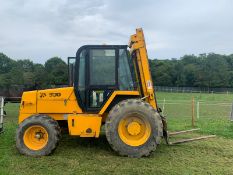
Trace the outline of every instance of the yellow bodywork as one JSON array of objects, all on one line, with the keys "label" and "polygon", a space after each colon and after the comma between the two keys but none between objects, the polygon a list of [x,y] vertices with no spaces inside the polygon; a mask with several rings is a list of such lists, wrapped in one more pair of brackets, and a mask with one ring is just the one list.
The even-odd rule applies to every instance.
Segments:
[{"label": "yellow bodywork", "polygon": [[51,89],[35,91],[28,92],[24,92],[22,98],[20,108],[19,123],[20,123],[25,119],[33,115],[38,114],[48,114],[48,115],[56,120],[67,120],[67,114],[75,114],[82,113],[82,110],[78,105],[75,94],[74,93],[74,88],[72,87],[68,87],[64,88]]},{"label": "yellow bodywork", "polygon": [[122,96],[126,95],[135,96],[135,97],[139,96],[139,91],[114,91],[111,95],[98,114],[85,114],[79,106],[75,95],[75,91],[73,87],[65,87],[67,88],[62,88],[42,90],[26,92],[24,92],[22,98],[20,107],[19,122],[20,123],[26,119],[34,115],[39,114],[44,114],[49,116],[56,120],[68,120],[68,126],[70,135],[77,135],[81,137],[99,137],[100,129],[101,125],[105,118],[107,109],[113,100],[118,96]]},{"label": "yellow bodywork", "polygon": [[99,137],[100,130],[102,117],[100,115],[92,114],[81,114],[77,115],[69,115],[68,118],[68,126],[70,135],[78,135],[81,137]]}]

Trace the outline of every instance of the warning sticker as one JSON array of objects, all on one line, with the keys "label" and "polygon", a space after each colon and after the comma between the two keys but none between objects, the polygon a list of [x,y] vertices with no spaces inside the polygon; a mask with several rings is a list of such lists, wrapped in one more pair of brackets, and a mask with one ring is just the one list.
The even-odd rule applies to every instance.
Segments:
[{"label": "warning sticker", "polygon": [[150,89],[152,89],[152,82],[149,80],[148,79],[146,85],[147,83],[147,88]]}]

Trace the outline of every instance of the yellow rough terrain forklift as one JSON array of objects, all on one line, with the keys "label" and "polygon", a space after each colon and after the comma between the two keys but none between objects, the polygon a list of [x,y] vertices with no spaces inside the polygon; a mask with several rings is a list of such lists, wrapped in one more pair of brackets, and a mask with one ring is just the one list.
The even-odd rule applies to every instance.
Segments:
[{"label": "yellow rough terrain forklift", "polygon": [[60,123],[65,122],[68,126],[69,134],[73,136],[98,138],[100,134],[100,127],[105,124],[105,131],[107,139],[112,148],[121,155],[131,157],[137,157],[148,156],[151,152],[155,150],[162,137],[167,138],[166,123],[157,104],[154,92],[152,79],[149,67],[148,59],[145,41],[142,29],[137,29],[135,34],[130,37],[129,45],[86,45],[79,48],[76,54],[74,70],[72,76],[73,81],[69,87],[24,92],[22,97],[20,106],[19,123],[16,135],[16,146],[20,153],[32,156],[42,156],[51,154],[57,147],[61,134]]}]

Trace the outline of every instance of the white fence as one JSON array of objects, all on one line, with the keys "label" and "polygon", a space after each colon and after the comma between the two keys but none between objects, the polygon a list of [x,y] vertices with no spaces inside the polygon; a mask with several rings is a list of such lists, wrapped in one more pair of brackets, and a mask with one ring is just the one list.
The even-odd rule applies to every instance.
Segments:
[{"label": "white fence", "polygon": [[162,109],[162,114],[168,117],[190,117],[190,120],[193,116],[197,120],[203,118],[229,118],[233,121],[233,104],[228,101],[220,101],[216,102],[210,101],[194,101],[194,104],[191,98],[191,100],[168,100],[164,99],[162,100],[158,100],[159,107]]},{"label": "white fence", "polygon": [[3,130],[3,121],[4,111],[3,106],[4,108],[4,98],[2,97],[0,97],[0,134]]},{"label": "white fence", "polygon": [[185,93],[225,93],[223,94],[233,93],[233,88],[216,88],[200,87],[176,87],[160,86],[156,86],[154,87],[155,91],[168,92]]}]

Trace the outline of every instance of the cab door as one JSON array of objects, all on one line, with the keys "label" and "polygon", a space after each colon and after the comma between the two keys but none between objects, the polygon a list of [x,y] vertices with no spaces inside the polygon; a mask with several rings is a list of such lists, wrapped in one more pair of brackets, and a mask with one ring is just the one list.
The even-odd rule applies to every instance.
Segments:
[{"label": "cab door", "polygon": [[87,69],[88,67],[87,76],[87,84],[86,99],[87,99],[86,103],[87,111],[99,111],[103,105],[112,93],[113,91],[118,89],[117,85],[118,85],[117,71],[118,49],[114,47],[102,46],[98,46],[100,47],[90,47],[88,50],[88,62]]},{"label": "cab door", "polygon": [[117,74],[118,68],[118,54],[119,50],[117,46],[108,46],[110,45],[102,46],[91,46],[87,45],[89,46],[84,46],[79,49],[76,56],[75,75],[75,90],[76,96],[78,100],[79,106],[86,112],[98,112],[114,91],[118,89],[118,72]]}]

